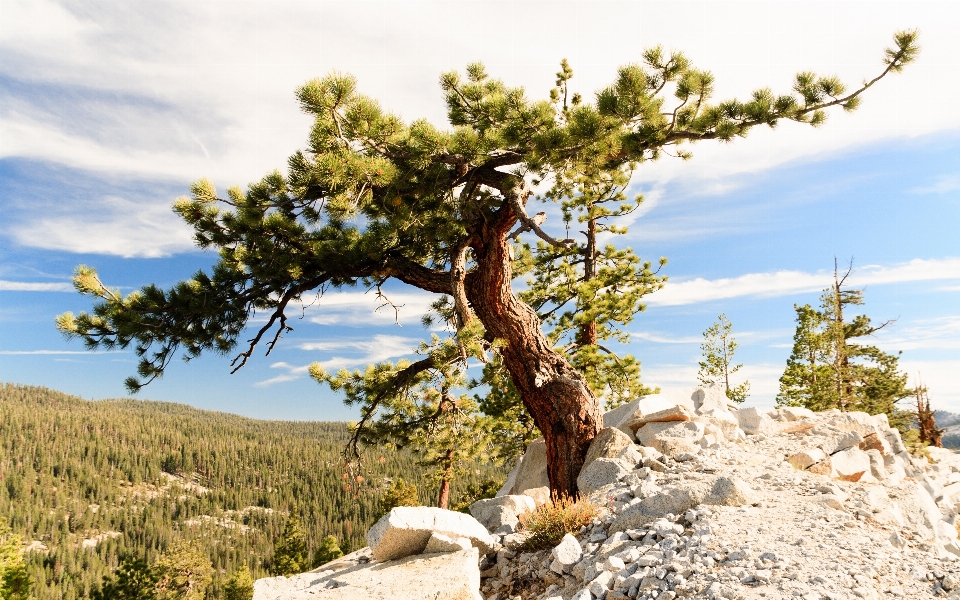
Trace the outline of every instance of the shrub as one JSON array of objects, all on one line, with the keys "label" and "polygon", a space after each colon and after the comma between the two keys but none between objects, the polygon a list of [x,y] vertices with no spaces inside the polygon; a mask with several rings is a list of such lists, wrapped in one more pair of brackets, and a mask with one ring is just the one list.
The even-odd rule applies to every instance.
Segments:
[{"label": "shrub", "polygon": [[414,484],[408,484],[401,478],[397,478],[386,491],[381,501],[379,509],[379,518],[388,513],[394,508],[400,506],[420,506],[418,487]]},{"label": "shrub", "polygon": [[558,497],[554,495],[549,503],[543,505],[531,512],[520,515],[520,531],[530,533],[520,550],[525,551],[534,551],[556,546],[566,533],[574,533],[584,526],[592,522],[597,513],[597,507],[587,499],[583,498],[576,500],[570,497]]}]

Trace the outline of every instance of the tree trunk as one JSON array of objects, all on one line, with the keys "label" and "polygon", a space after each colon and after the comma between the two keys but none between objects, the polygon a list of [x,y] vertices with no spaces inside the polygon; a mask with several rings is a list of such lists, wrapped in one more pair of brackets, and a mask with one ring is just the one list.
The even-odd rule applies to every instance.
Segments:
[{"label": "tree trunk", "polygon": [[[587,239],[586,246],[584,252],[584,273],[583,282],[591,281],[596,278],[597,273],[596,262],[597,252],[596,247],[597,227],[597,223],[596,219],[589,219],[586,233]],[[596,345],[598,340],[597,331],[597,325],[595,319],[582,324],[578,333],[578,337],[577,341],[579,346],[583,346]]]},{"label": "tree trunk", "polygon": [[594,397],[582,376],[552,346],[542,331],[540,321],[535,311],[516,297],[512,289],[512,262],[510,257],[508,235],[518,216],[507,204],[498,211],[497,218],[482,221],[474,226],[471,246],[477,267],[466,283],[466,292],[471,306],[490,336],[504,343],[500,351],[505,365],[526,407],[545,438],[550,490],[558,495],[577,496],[577,480],[590,444],[602,426],[602,413],[599,401]]},{"label": "tree trunk", "polygon": [[448,509],[450,492],[450,486],[452,474],[453,449],[447,449],[444,461],[445,472],[442,479],[437,502],[437,506],[442,509]]}]

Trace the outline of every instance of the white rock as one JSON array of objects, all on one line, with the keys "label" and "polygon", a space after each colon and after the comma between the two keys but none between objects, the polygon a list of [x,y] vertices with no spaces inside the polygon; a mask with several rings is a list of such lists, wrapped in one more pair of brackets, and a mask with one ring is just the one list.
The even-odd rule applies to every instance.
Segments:
[{"label": "white rock", "polygon": [[699,449],[697,444],[704,431],[704,424],[695,422],[686,421],[682,422],[655,422],[646,424],[637,430],[637,439],[644,446],[649,446],[666,455],[671,456],[686,453],[696,454]]},{"label": "white rock", "polygon": [[379,520],[367,533],[366,538],[375,559],[379,561],[390,561],[416,554],[422,553],[433,533],[443,534],[451,538],[466,538],[485,555],[493,547],[494,542],[484,526],[471,516],[461,513],[433,507],[396,507]]},{"label": "white rock", "polygon": [[764,435],[774,435],[778,430],[777,425],[766,413],[755,407],[739,409],[735,415],[739,422],[739,426],[746,434],[753,435],[763,434]]},{"label": "white rock", "polygon": [[870,472],[871,465],[869,456],[858,448],[853,447],[839,452],[831,456],[831,462],[837,478],[846,481],[859,481]]},{"label": "white rock", "polygon": [[648,423],[684,421],[690,421],[694,415],[686,406],[676,405],[652,413],[640,414],[636,413],[621,425],[628,427],[634,431]]},{"label": "white rock", "polygon": [[560,569],[559,574],[570,573],[572,569],[582,558],[582,549],[577,539],[567,532],[558,545],[552,549],[551,554],[553,560],[553,564],[557,564]]},{"label": "white rock", "polygon": [[470,513],[483,525],[490,531],[498,530],[502,527],[507,526],[512,530],[516,528],[520,515],[526,512],[532,512],[536,507],[535,499],[525,495],[506,495],[498,497],[480,500],[469,506]]},{"label": "white rock", "polygon": [[788,461],[795,469],[803,470],[825,459],[827,455],[821,448],[813,448],[803,450],[789,457]]},{"label": "white rock", "polygon": [[454,552],[465,550],[469,550],[472,546],[471,541],[465,537],[453,538],[433,531],[423,551],[423,554]]},{"label": "white rock", "polygon": [[604,598],[614,578],[614,574],[608,571],[602,571],[592,580],[588,588],[591,594],[597,598]]},{"label": "white rock", "polygon": [[630,472],[633,466],[619,459],[599,458],[587,465],[581,472],[577,479],[577,486],[581,493],[588,494],[600,488],[617,482],[622,477]]},{"label": "white rock", "polygon": [[620,430],[615,427],[604,427],[597,435],[591,443],[587,452],[582,469],[598,458],[615,458],[626,448],[631,447],[633,443],[631,438]]},{"label": "white rock", "polygon": [[815,414],[812,410],[802,407],[788,407],[790,406],[779,409],[787,421],[795,421],[805,419],[810,419],[814,418]]},{"label": "white rock", "polygon": [[728,399],[725,394],[723,388],[717,385],[712,385],[697,388],[693,393],[691,398],[694,405],[694,409],[697,414],[703,414],[707,411],[716,411],[727,412]]},{"label": "white rock", "polygon": [[463,551],[422,556],[412,556],[389,562],[356,565],[342,570],[319,573],[306,573],[289,577],[276,577],[257,580],[254,585],[253,600],[292,600],[306,598],[321,600],[433,600],[440,598],[447,600],[482,600],[479,590],[480,585],[479,558],[477,548]]},{"label": "white rock", "polygon": [[509,493],[514,495],[525,494],[529,490],[544,487],[549,487],[549,479],[547,470],[546,449],[544,438],[538,438],[529,444],[519,464],[514,486]]}]

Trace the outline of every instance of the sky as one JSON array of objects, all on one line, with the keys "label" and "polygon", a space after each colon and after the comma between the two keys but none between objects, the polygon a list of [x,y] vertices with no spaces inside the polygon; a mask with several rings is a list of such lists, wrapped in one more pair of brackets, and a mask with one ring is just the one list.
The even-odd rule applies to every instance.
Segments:
[{"label": "sky", "polygon": [[[851,87],[880,73],[882,54],[896,30],[919,28],[922,50],[918,61],[870,88],[856,113],[835,112],[820,129],[786,123],[729,143],[698,143],[691,161],[667,158],[640,166],[629,190],[646,198],[624,241],[646,260],[667,256],[667,284],[628,327],[633,341],[624,349],[641,359],[643,382],[666,389],[695,386],[703,332],[723,312],[733,322],[742,377],[752,382],[747,404],[772,408],[794,331],[794,304],[816,303],[835,266],[853,263],[851,285],[866,290],[863,312],[878,322],[897,319],[871,340],[887,352],[901,352],[901,366],[914,382],[927,384],[934,407],[960,412],[960,112],[955,109],[960,68],[960,3],[949,1],[689,1],[362,1],[0,1],[0,381],[46,386],[88,398],[124,397],[123,381],[137,366],[132,351],[91,352],[55,331],[56,314],[92,308],[69,284],[76,265],[94,265],[105,283],[128,292],[150,283],[167,287],[214,263],[215,255],[193,248],[190,231],[169,208],[200,177],[210,178],[220,190],[256,181],[305,145],[310,119],[299,111],[293,93],[298,85],[335,70],[357,75],[361,90],[404,119],[446,123],[438,75],[480,60],[491,74],[537,98],[546,97],[563,57],[573,66],[572,88],[587,97],[612,81],[619,66],[640,60],[643,49],[658,45],[684,52],[695,65],[716,75],[716,99],[747,96],[761,86],[786,93],[797,71],[839,75]],[[338,396],[312,381],[305,371],[314,360],[331,369],[408,356],[426,335],[419,319],[434,298],[398,283],[388,291],[401,308],[397,324],[363,288],[330,293],[298,313],[290,333],[268,357],[260,353],[237,374],[229,374],[230,356],[209,355],[174,364],[139,396],[268,419],[341,420],[355,417]],[[559,219],[545,224],[559,234]]]}]

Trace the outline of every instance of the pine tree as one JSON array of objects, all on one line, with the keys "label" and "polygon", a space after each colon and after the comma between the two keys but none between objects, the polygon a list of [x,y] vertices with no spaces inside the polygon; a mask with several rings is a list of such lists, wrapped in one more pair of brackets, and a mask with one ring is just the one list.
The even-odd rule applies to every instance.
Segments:
[{"label": "pine tree", "polygon": [[186,540],[177,540],[164,552],[152,567],[156,582],[155,587],[157,600],[204,600],[207,588],[212,581],[213,571],[210,559],[206,555],[197,545]]},{"label": "pine tree", "polygon": [[749,394],[750,381],[745,381],[739,385],[731,387],[730,382],[730,376],[742,368],[742,364],[733,365],[733,358],[738,345],[732,335],[732,325],[725,315],[721,314],[716,322],[703,333],[704,342],[701,346],[704,359],[699,365],[698,380],[705,385],[723,385],[727,398],[735,402],[742,403]]},{"label": "pine tree", "polygon": [[276,575],[289,575],[301,573],[309,570],[308,549],[303,528],[298,518],[291,516],[287,521],[283,534],[277,539],[272,564],[272,572]]},{"label": "pine tree", "polygon": [[242,564],[234,573],[224,587],[224,600],[252,600],[254,592],[253,585],[253,579],[247,566]]},{"label": "pine tree", "polygon": [[928,388],[919,382],[913,391],[916,401],[916,419],[918,426],[919,440],[922,445],[932,445],[936,447],[942,447],[942,437],[945,430],[937,427],[935,415],[936,411],[931,408]]},{"label": "pine tree", "polygon": [[4,522],[0,526],[0,600],[27,600],[31,597],[30,592],[32,585],[24,560],[20,537],[11,533]]},{"label": "pine tree", "polygon": [[321,540],[321,544],[315,554],[313,563],[315,567],[322,565],[342,557],[344,554],[340,548],[339,543],[336,537],[332,535],[327,535]]},{"label": "pine tree", "polygon": [[403,478],[397,478],[391,484],[382,497],[379,509],[380,516],[384,515],[394,508],[400,506],[420,506],[419,493],[416,485],[406,483]]},{"label": "pine tree", "polygon": [[900,32],[886,54],[884,70],[850,93],[837,78],[798,73],[791,94],[776,95],[764,87],[745,101],[712,102],[713,75],[693,67],[685,56],[652,48],[643,54],[643,63],[621,67],[615,81],[588,102],[530,101],[523,90],[489,77],[481,64],[468,65],[465,76],[450,72],[441,77],[450,130],[420,120],[407,124],[358,92],[354,78],[336,74],[307,83],[297,91],[302,108],[314,118],[307,150],[290,156],[287,175],[273,172],[244,192],[234,187],[223,199],[206,179],[191,186],[192,198],[179,199],[174,210],[193,228],[200,247],[219,249],[219,260],[210,273],[201,272],[165,291],[152,284],[126,296],[103,285],[92,268],[79,266],[74,282],[78,290],[97,299],[92,314],[60,314],[57,326],[67,335],[81,337],[89,348],[133,348],[139,357],[138,376],[126,380],[132,391],[160,376],[179,349],[192,359],[206,351],[233,352],[254,314],[266,320],[233,361],[234,369],[242,367],[266,337],[268,351],[289,328],[288,313],[307,295],[359,284],[379,289],[391,279],[449,298],[456,312],[457,353],[438,352],[413,363],[385,368],[363,401],[363,412],[376,411],[386,392],[401,396],[419,373],[471,357],[485,361],[496,346],[515,387],[546,442],[551,490],[564,497],[576,495],[578,476],[589,445],[602,426],[602,405],[580,373],[542,332],[540,316],[513,293],[513,238],[519,229],[560,250],[574,243],[551,236],[527,210],[534,197],[534,179],[554,188],[544,197],[559,198],[578,176],[620,172],[627,177],[639,162],[658,159],[666,152],[688,157],[687,143],[743,137],[755,126],[773,126],[784,120],[820,126],[832,106],[853,111],[865,91],[890,72],[900,71],[918,52],[916,32]]},{"label": "pine tree", "polygon": [[111,576],[105,577],[99,589],[93,591],[91,595],[92,600],[153,600],[157,599],[156,588],[158,577],[155,571],[150,568],[145,560],[128,557],[123,560],[115,573]]},{"label": "pine tree", "polygon": [[797,405],[820,411],[835,408],[845,411],[862,411],[871,414],[887,414],[893,423],[898,414],[896,403],[912,394],[906,387],[907,376],[899,371],[899,354],[885,353],[875,346],[858,342],[894,322],[888,321],[876,326],[867,315],[850,315],[850,308],[863,305],[863,290],[850,289],[846,285],[852,266],[841,278],[835,265],[833,285],[824,291],[819,312],[808,306],[796,307],[798,323],[793,350],[781,379],[777,405]]}]

